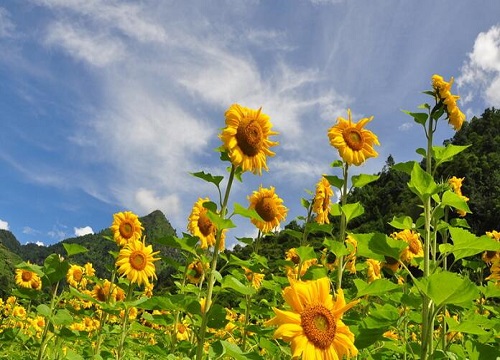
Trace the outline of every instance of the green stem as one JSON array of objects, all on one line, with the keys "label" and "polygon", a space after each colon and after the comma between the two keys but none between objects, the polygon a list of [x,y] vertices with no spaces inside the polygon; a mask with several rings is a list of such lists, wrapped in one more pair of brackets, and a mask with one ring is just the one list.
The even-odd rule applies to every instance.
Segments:
[{"label": "green stem", "polygon": [[[130,308],[126,302],[125,305],[124,318],[122,324],[120,341],[118,347],[116,355],[116,360],[120,360],[123,358],[124,346],[127,333],[128,319],[129,312]],[[129,283],[128,292],[127,291],[126,301],[130,301],[131,292],[132,294],[133,285],[130,281]]]},{"label": "green stem", "polygon": [[[422,343],[421,360],[427,360],[432,350],[432,333],[431,329],[432,325],[431,320],[431,315],[433,310],[433,306],[428,295],[422,294]],[[424,278],[430,277],[430,257],[432,236],[431,223],[431,198],[429,195],[424,202],[424,215],[425,223],[424,246]],[[428,119],[428,128],[426,132],[427,138],[426,167],[426,172],[432,176],[432,147],[434,130],[433,125],[434,120],[431,112]]]},{"label": "green stem", "polygon": [[245,298],[246,301],[245,318],[243,333],[242,340],[242,348],[244,352],[246,349],[246,344],[247,332],[247,327],[249,323],[250,310],[251,302],[251,295],[246,295]]},{"label": "green stem", "polygon": [[41,338],[40,348],[39,350],[37,359],[42,360],[44,357],[46,348],[48,343],[47,338],[50,323],[54,314],[55,306],[56,301],[59,282],[57,282],[54,287],[54,289],[52,295],[51,303],[50,308],[50,317],[45,319],[45,324]]},{"label": "green stem", "polygon": [[[220,244],[222,237],[222,230],[218,229],[216,237],[216,241],[214,247],[214,251],[210,269],[207,287],[207,295],[205,305],[205,310],[202,315],[202,322],[200,327],[200,331],[197,348],[196,360],[201,360],[203,355],[204,345],[205,338],[208,320],[208,314],[212,304],[212,295],[215,282],[215,275]],[[221,208],[220,216],[225,220],[227,205],[231,188],[235,175],[236,167],[232,165],[230,174],[227,185],[225,194]]]},{"label": "green stem", "polygon": [[[343,171],[343,188],[341,194],[341,205],[342,209],[346,204],[347,202],[348,176],[348,164],[344,162]],[[345,242],[345,236],[346,232],[347,222],[346,215],[341,208],[340,228],[339,237],[339,241],[343,243]],[[337,283],[336,290],[340,289],[342,285],[342,281],[344,264],[344,256],[340,256],[338,260],[337,279]]]}]

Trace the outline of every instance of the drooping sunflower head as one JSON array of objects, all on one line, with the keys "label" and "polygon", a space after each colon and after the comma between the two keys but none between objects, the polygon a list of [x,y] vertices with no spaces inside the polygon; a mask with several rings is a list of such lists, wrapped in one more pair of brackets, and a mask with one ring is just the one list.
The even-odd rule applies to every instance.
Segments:
[{"label": "drooping sunflower head", "polygon": [[255,219],[250,220],[258,229],[264,233],[269,233],[278,227],[283,220],[285,220],[288,210],[283,204],[283,200],[275,193],[275,188],[271,186],[270,188],[264,188],[260,186],[258,191],[254,191],[248,198],[250,204],[248,209],[254,209],[263,220]]},{"label": "drooping sunflower head", "polygon": [[116,260],[117,272],[122,276],[126,277],[131,283],[135,283],[139,285],[148,285],[150,282],[150,278],[156,279],[156,269],[154,264],[159,258],[153,257],[160,252],[154,252],[151,245],[145,245],[143,237],[143,241],[136,240],[129,243],[121,249]]},{"label": "drooping sunflower head", "polygon": [[[207,215],[209,210],[203,205],[211,200],[208,198],[199,198],[195,203],[189,216],[187,228],[191,235],[196,236],[200,239],[200,247],[203,249],[214,246],[216,242],[217,230],[215,224],[211,221]],[[219,246],[219,250],[223,250],[225,246],[225,235],[226,229],[224,229],[221,234],[221,238]]]},{"label": "drooping sunflower head", "polygon": [[186,274],[188,281],[189,281],[194,284],[199,284],[202,280],[204,276],[205,273],[205,269],[209,267],[207,262],[204,267],[203,262],[199,260],[195,260],[188,265],[187,274]]},{"label": "drooping sunflower head", "polygon": [[395,239],[405,241],[409,246],[403,250],[400,256],[401,260],[406,263],[410,263],[415,257],[424,257],[423,247],[422,243],[420,239],[420,235],[417,232],[407,229],[402,230],[402,231],[391,234],[391,237]]},{"label": "drooping sunflower head", "polygon": [[370,283],[378,279],[382,279],[381,268],[381,262],[377,260],[373,259],[368,259],[366,260],[367,268],[367,277],[368,283]]},{"label": "drooping sunflower head", "polygon": [[218,137],[222,140],[224,148],[227,152],[232,164],[237,167],[241,166],[242,171],[250,171],[256,174],[262,175],[262,169],[268,170],[266,160],[268,156],[273,156],[276,154],[269,149],[273,146],[275,146],[279,143],[269,140],[269,137],[278,133],[271,130],[272,125],[269,116],[261,112],[260,108],[256,110],[244,107],[238,104],[232,104],[225,113],[225,120],[226,126]]},{"label": "drooping sunflower head", "polygon": [[453,192],[460,195],[461,193],[462,195],[461,190],[462,184],[465,178],[458,178],[455,176],[454,176],[448,180],[448,184],[449,184]]},{"label": "drooping sunflower head", "polygon": [[454,81],[452,76],[449,82],[445,81],[443,77],[436,74],[432,76],[432,86],[434,90],[435,96],[438,101],[442,102],[445,108],[446,113],[448,117],[449,124],[453,126],[454,129],[458,131],[462,126],[466,118],[464,113],[460,109],[457,105],[457,101],[460,97],[451,93],[451,88]]},{"label": "drooping sunflower head", "polygon": [[245,274],[245,276],[252,286],[253,288],[258,289],[261,287],[263,279],[264,279],[265,275],[261,273],[257,273],[252,271],[252,270],[245,267],[243,267]]},{"label": "drooping sunflower head", "polygon": [[264,324],[269,325],[279,325],[274,334],[274,338],[280,338],[287,342],[291,342],[293,359],[302,355],[302,359],[342,359],[346,357],[356,356],[358,352],[354,344],[354,335],[342,320],[343,314],[359,302],[355,301],[346,304],[342,289],[339,290],[335,299],[330,293],[330,283],[327,277],[310,281],[292,281],[290,286],[284,289],[283,294],[284,299],[291,309],[287,310],[273,309],[275,316]]},{"label": "drooping sunflower head", "polygon": [[[496,259],[500,259],[500,251],[497,251],[491,250],[489,251],[485,251],[482,255],[482,259],[485,263],[489,264],[493,263]],[[494,230],[490,232],[486,232],[486,235],[490,238],[500,242],[500,232]]]},{"label": "drooping sunflower head", "polygon": [[377,157],[378,153],[373,148],[374,145],[380,145],[377,136],[369,130],[364,129],[365,125],[373,119],[373,116],[369,118],[363,118],[357,123],[352,122],[350,109],[348,109],[348,119],[344,119],[343,117],[338,117],[337,123],[329,129],[328,134],[330,144],[338,150],[341,157],[348,165],[354,165],[358,166],[365,162],[365,160],[371,157]]},{"label": "drooping sunflower head", "polygon": [[316,186],[316,190],[312,210],[316,214],[315,221],[320,224],[329,224],[329,212],[331,203],[331,199],[333,196],[333,191],[331,185],[328,180],[323,176]]},{"label": "drooping sunflower head", "polygon": [[144,229],[137,215],[128,210],[124,212],[120,212],[113,215],[114,221],[110,228],[113,233],[114,238],[116,242],[119,246],[125,246],[129,241],[139,240],[142,236],[142,232]]}]

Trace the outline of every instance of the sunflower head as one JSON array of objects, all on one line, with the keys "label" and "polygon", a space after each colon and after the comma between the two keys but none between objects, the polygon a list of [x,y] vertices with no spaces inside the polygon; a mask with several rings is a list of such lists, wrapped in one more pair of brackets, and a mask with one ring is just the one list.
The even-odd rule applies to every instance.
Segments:
[{"label": "sunflower head", "polygon": [[250,221],[260,230],[264,233],[268,233],[278,227],[283,220],[285,220],[288,210],[283,204],[283,200],[275,193],[275,188],[271,186],[270,188],[263,188],[260,186],[258,191],[254,191],[252,195],[248,197],[249,203],[250,203],[249,208],[255,210],[261,218],[263,220],[253,219]]},{"label": "sunflower head", "polygon": [[391,234],[391,237],[397,240],[405,241],[409,245],[402,252],[400,256],[401,260],[406,263],[410,263],[415,257],[419,258],[424,256],[423,247],[422,243],[420,239],[420,235],[417,232],[407,229],[402,230],[402,231]]},{"label": "sunflower head", "polygon": [[125,246],[129,241],[139,240],[142,236],[142,232],[144,229],[141,223],[138,218],[138,216],[130,211],[126,211],[124,212],[120,212],[113,215],[114,221],[110,228],[113,233],[113,236],[116,242],[120,246]]},{"label": "sunflower head", "polygon": [[[187,228],[191,235],[196,236],[200,239],[200,247],[203,249],[214,246],[216,242],[217,230],[215,224],[211,221],[207,215],[209,210],[203,205],[211,200],[208,198],[199,198],[194,205],[188,219],[188,223]],[[226,229],[222,229],[221,238],[219,246],[219,250],[223,250],[225,246],[225,235]]]},{"label": "sunflower head", "polygon": [[71,265],[67,272],[66,277],[68,284],[76,288],[85,288],[87,284],[87,280],[85,276],[85,268],[81,266],[77,265]]},{"label": "sunflower head", "polygon": [[257,273],[245,267],[243,267],[244,273],[245,271],[245,276],[252,286],[254,288],[257,290],[261,287],[263,279],[264,279],[265,275],[261,273]]},{"label": "sunflower head", "polygon": [[188,281],[189,281],[194,284],[199,284],[202,280],[204,276],[205,273],[205,269],[209,267],[207,262],[204,267],[203,262],[199,260],[195,260],[188,265],[187,274],[186,274]]},{"label": "sunflower head", "polygon": [[284,289],[283,296],[291,310],[283,310],[272,308],[276,316],[265,323],[267,325],[279,325],[274,334],[274,338],[280,338],[287,342],[291,342],[293,358],[299,357],[317,359],[342,359],[346,357],[356,356],[358,351],[354,345],[354,335],[342,320],[343,314],[359,302],[355,301],[346,304],[342,288],[338,292],[335,299],[330,293],[330,283],[328,278],[322,278],[311,281],[292,281],[290,286]]},{"label": "sunflower head", "polygon": [[116,261],[117,271],[120,275],[126,277],[131,283],[135,283],[139,285],[148,285],[150,282],[150,278],[156,279],[156,269],[154,264],[159,258],[153,257],[160,252],[154,252],[151,245],[145,246],[144,237],[142,241],[137,240],[130,242],[120,250]]},{"label": "sunflower head", "polygon": [[[42,281],[39,275],[32,271],[25,269],[16,269],[15,276],[15,281],[17,285],[21,287],[34,289],[37,290],[41,290]],[[27,264],[30,265],[30,263],[28,260]]]},{"label": "sunflower head", "polygon": [[449,124],[452,125],[455,130],[460,130],[466,118],[464,114],[457,105],[457,101],[460,97],[451,93],[451,88],[454,81],[452,76],[449,82],[445,81],[443,77],[436,74],[432,76],[432,86],[434,90],[434,95],[436,99],[444,105],[445,111],[448,117]]},{"label": "sunflower head", "polygon": [[366,260],[367,268],[367,275],[368,283],[370,283],[378,279],[382,279],[381,268],[381,262],[377,260],[372,259],[368,259]]},{"label": "sunflower head", "polygon": [[269,149],[273,146],[275,146],[279,143],[269,140],[269,137],[278,133],[271,130],[272,125],[269,116],[261,112],[261,108],[256,110],[244,107],[238,104],[232,104],[225,113],[225,122],[226,126],[219,136],[232,164],[237,167],[241,167],[242,171],[250,171],[256,174],[262,175],[262,169],[268,170],[266,160],[268,156],[273,156],[276,154]]},{"label": "sunflower head", "polygon": [[364,129],[364,126],[373,119],[373,116],[369,118],[363,118],[357,123],[352,122],[350,109],[348,109],[348,119],[344,119],[343,117],[338,117],[337,124],[331,127],[328,132],[330,144],[338,150],[341,157],[348,165],[354,165],[358,166],[365,162],[365,160],[371,157],[377,157],[378,153],[373,148],[374,145],[380,145],[377,136],[369,130]]},{"label": "sunflower head", "polygon": [[329,224],[329,212],[331,203],[331,199],[333,196],[333,191],[331,185],[328,180],[323,176],[320,181],[317,183],[316,187],[315,198],[314,196],[312,211],[316,214],[315,221],[320,224]]}]

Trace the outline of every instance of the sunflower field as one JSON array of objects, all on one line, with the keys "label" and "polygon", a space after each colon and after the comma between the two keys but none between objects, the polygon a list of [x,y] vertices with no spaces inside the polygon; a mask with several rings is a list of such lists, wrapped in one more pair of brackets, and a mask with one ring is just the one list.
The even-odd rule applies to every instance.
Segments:
[{"label": "sunflower field", "polygon": [[[6,299],[0,299],[0,359],[198,359],[294,359],[317,360],[366,359],[500,359],[500,232],[495,230],[477,235],[470,232],[467,220],[469,198],[461,192],[463,179],[449,173],[447,179],[436,179],[436,169],[469,147],[455,145],[437,146],[432,143],[437,126],[449,125],[459,131],[466,117],[457,105],[458,96],[452,93],[453,77],[449,82],[435,74],[431,79],[432,89],[424,92],[432,100],[421,105],[417,112],[406,111],[422,128],[428,147],[417,150],[423,160],[395,164],[394,168],[409,175],[408,187],[419,203],[419,217],[402,216],[391,219],[392,233],[354,233],[350,231],[350,221],[364,213],[363,204],[347,202],[349,192],[378,180],[378,175],[351,175],[350,170],[379,155],[374,146],[380,146],[377,136],[366,128],[373,117],[353,121],[350,110],[326,131],[330,143],[341,159],[331,163],[331,174],[318,174],[318,181],[309,198],[298,199],[305,208],[300,231],[287,229],[287,234],[297,240],[298,246],[289,248],[279,261],[272,264],[260,254],[265,238],[284,223],[288,209],[279,195],[279,187],[260,187],[248,195],[248,206],[231,202],[231,189],[246,171],[260,177],[268,169],[267,158],[275,155],[273,147],[278,146],[269,116],[261,110],[232,104],[225,113],[225,125],[219,135],[222,145],[217,150],[225,169],[224,175],[196,172],[191,175],[216,187],[219,197],[214,200],[200,194],[190,213],[185,234],[149,240],[137,215],[129,211],[116,213],[110,227],[111,235],[102,239],[116,244],[109,278],[98,278],[92,263],[76,264],[73,257],[88,250],[79,244],[64,244],[66,254],[52,254],[41,264],[21,262],[15,272],[16,287]],[[239,239],[253,250],[245,260],[224,252],[226,239],[234,226],[233,217],[247,218],[259,231],[255,239]],[[176,264],[175,292],[154,292],[157,281],[155,261]],[[180,264],[170,259],[161,259],[155,244],[168,245],[181,251],[184,261]],[[320,247],[311,243],[312,237],[321,239]],[[333,201],[334,192],[340,194],[338,203]]]}]

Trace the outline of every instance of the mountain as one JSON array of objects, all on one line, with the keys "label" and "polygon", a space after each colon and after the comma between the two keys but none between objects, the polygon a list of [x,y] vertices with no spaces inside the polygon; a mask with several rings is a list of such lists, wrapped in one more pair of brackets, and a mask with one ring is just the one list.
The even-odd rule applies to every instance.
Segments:
[{"label": "mountain", "polygon": [[[117,252],[118,248],[114,241],[106,239],[106,237],[112,238],[112,233],[108,228],[97,233],[66,239],[49,246],[41,246],[34,244],[21,245],[12,233],[4,230],[0,230],[0,289],[11,289],[13,284],[14,265],[22,261],[28,261],[32,263],[42,265],[45,259],[51,254],[56,253],[65,257],[68,256],[63,244],[77,244],[86,248],[87,252],[74,255],[69,259],[70,263],[82,265],[88,262],[92,263],[98,277],[109,278],[114,264],[113,257],[109,252]],[[167,246],[155,243],[155,240],[177,235],[175,231],[165,216],[161,211],[157,210],[139,219],[145,229],[143,233],[146,237],[146,243],[152,244],[155,251],[159,251],[162,258],[182,262],[182,258],[178,250]],[[174,283],[171,275],[176,269],[163,260],[156,262],[159,288],[168,287]]]}]

